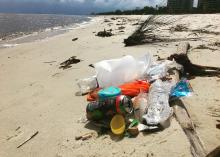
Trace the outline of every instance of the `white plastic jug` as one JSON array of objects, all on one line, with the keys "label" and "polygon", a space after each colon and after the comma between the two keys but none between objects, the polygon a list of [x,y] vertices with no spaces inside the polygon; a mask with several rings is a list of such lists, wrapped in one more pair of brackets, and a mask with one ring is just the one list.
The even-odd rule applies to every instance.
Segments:
[{"label": "white plastic jug", "polygon": [[112,86],[117,86],[134,80],[143,77],[144,72],[148,69],[151,63],[151,57],[149,54],[139,59],[135,59],[134,57],[128,55],[118,59],[106,60],[99,62],[94,65],[95,66],[96,74],[99,85],[99,87],[103,87],[101,88]]}]

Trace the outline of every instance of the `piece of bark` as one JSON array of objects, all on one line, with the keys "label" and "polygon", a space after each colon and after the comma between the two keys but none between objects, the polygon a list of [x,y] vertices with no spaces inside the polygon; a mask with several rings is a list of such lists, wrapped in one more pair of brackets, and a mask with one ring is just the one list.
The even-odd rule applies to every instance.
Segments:
[{"label": "piece of bark", "polygon": [[[190,114],[185,101],[183,100],[185,99],[180,99],[170,102],[174,109],[174,113],[177,120],[182,128],[188,139],[191,145],[191,152],[193,156],[194,157],[204,157],[206,156],[206,152],[202,143],[197,133],[193,123],[190,117]],[[180,55],[187,55],[187,53],[189,49],[189,43],[182,43],[178,46],[177,50],[177,54]],[[173,74],[172,77],[175,82],[177,82],[180,80],[180,76],[178,71],[177,70],[173,70]]]}]

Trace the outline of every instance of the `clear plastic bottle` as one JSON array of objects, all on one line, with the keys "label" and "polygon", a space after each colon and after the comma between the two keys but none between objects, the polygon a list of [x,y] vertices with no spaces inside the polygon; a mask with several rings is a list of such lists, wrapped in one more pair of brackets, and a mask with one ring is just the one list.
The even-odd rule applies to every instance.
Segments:
[{"label": "clear plastic bottle", "polygon": [[160,80],[156,80],[151,86],[149,93],[149,98],[148,104],[149,102],[149,107],[146,115],[143,116],[147,124],[152,125],[157,125],[163,123],[167,120],[169,119],[173,112],[173,110],[169,105],[169,95],[172,85],[171,83],[167,82],[163,82]]}]

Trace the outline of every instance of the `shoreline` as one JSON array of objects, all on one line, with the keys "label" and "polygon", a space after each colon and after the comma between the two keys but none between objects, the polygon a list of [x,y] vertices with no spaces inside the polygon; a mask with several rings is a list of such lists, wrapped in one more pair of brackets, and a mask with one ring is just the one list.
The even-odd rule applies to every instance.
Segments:
[{"label": "shoreline", "polygon": [[[24,32],[21,34],[12,34],[0,39],[0,49],[7,48],[9,48],[17,46],[21,44],[26,43],[38,41],[53,37],[59,35],[67,33],[70,31],[86,26],[94,22],[93,20],[95,17],[88,16],[89,21],[83,21],[79,23],[70,24],[65,26],[57,26],[45,28],[38,31],[30,32]],[[20,15],[22,15],[21,13]]]}]

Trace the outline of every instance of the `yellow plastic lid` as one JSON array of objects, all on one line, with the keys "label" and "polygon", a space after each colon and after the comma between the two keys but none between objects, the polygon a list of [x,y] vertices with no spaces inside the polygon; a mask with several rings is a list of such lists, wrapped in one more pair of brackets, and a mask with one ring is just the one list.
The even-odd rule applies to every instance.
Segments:
[{"label": "yellow plastic lid", "polygon": [[125,120],[123,116],[119,114],[118,114],[114,116],[111,121],[110,124],[111,129],[114,134],[119,135],[123,134],[125,130]]}]

